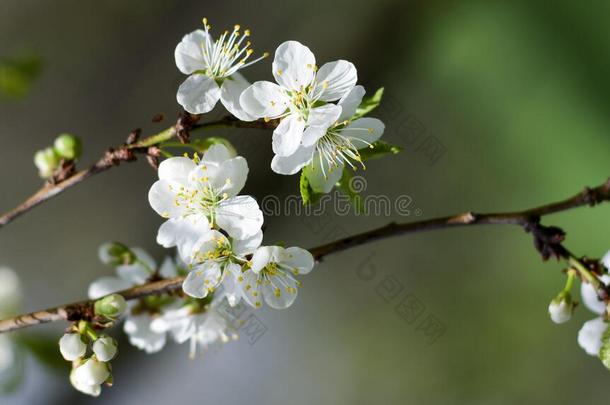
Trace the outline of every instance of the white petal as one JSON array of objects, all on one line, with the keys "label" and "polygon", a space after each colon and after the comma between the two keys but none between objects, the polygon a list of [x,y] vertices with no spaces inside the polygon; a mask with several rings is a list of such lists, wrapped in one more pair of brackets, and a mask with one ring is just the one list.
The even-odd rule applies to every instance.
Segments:
[{"label": "white petal", "polygon": [[315,146],[318,140],[324,136],[327,132],[327,127],[310,126],[306,129],[303,135],[302,144],[303,147]]},{"label": "white petal", "polygon": [[262,306],[263,297],[262,297],[260,289],[261,284],[264,282],[261,278],[259,281],[259,275],[251,270],[248,270],[242,275],[243,279],[240,283],[242,287],[242,297],[247,303],[253,307],[258,308]]},{"label": "white petal", "polygon": [[104,383],[110,375],[107,364],[92,357],[87,360],[81,365],[76,368],[74,372],[74,380],[78,382],[79,384],[92,386]]},{"label": "white petal", "polygon": [[299,90],[306,87],[312,82],[315,75],[315,57],[309,48],[296,41],[286,41],[276,49],[275,56],[272,66],[273,74],[278,84],[289,90]]},{"label": "white petal", "polygon": [[371,144],[379,139],[383,134],[385,126],[379,119],[373,118],[365,117],[356,120],[348,124],[345,128],[341,130],[341,135],[345,136],[350,138],[355,146],[359,149],[367,147]]},{"label": "white petal", "polygon": [[355,85],[357,81],[357,72],[355,66],[350,62],[343,60],[325,63],[319,70],[316,75],[316,85],[313,93],[322,95],[318,98],[324,101],[333,101],[338,100],[347,94]]},{"label": "white petal", "polygon": [[[602,315],[606,310],[606,304],[598,298],[598,296],[594,288],[590,283],[582,282],[581,285],[581,298],[587,308],[593,312]],[[610,276],[608,275],[601,276],[601,281],[606,285],[610,283]]]},{"label": "white petal", "polygon": [[206,113],[212,110],[220,98],[220,89],[218,85],[214,80],[203,74],[193,74],[186,79],[180,86],[177,93],[177,102],[188,112],[194,114],[201,114]]},{"label": "white petal", "polygon": [[578,334],[578,344],[590,355],[598,357],[602,342],[601,341],[603,333],[607,330],[608,324],[604,322],[602,318],[595,318],[584,323]]},{"label": "white petal", "polygon": [[178,276],[177,266],[173,258],[169,256],[167,256],[164,260],[160,268],[159,273],[162,277],[167,278],[172,278]]},{"label": "white petal", "polygon": [[173,218],[165,222],[160,226],[157,237],[157,243],[164,247],[168,248],[176,246],[181,257],[186,261],[190,254],[193,246],[195,242],[210,230],[210,225],[208,219],[202,214],[197,215],[195,214],[185,217]]},{"label": "white petal", "polygon": [[288,156],[293,154],[300,145],[305,127],[305,121],[297,114],[290,114],[282,120],[276,129],[274,130],[272,140],[272,148],[275,154],[281,156]]},{"label": "white petal", "polygon": [[275,118],[283,114],[288,108],[290,101],[284,90],[276,84],[268,81],[257,81],[245,90],[243,92],[240,97],[240,104],[245,111],[250,115],[254,117],[261,118],[265,117],[270,118]]},{"label": "white petal", "polygon": [[181,186],[179,183],[171,182],[164,180],[159,180],[154,183],[149,191],[148,197],[151,207],[160,215],[165,218],[178,217],[182,216],[185,210],[183,205],[176,205],[177,198],[176,194],[179,190]]},{"label": "white petal", "polygon": [[341,98],[338,103],[342,108],[342,112],[339,118],[340,121],[348,119],[352,117],[356,112],[358,107],[359,107],[366,92],[363,86],[357,85],[351,89],[348,93]]},{"label": "white petal", "polygon": [[287,275],[281,276],[276,276],[270,277],[269,283],[264,282],[261,288],[265,300],[269,306],[275,309],[284,309],[292,305],[297,296],[298,286],[295,279]]},{"label": "white petal", "polygon": [[202,236],[194,245],[192,254],[195,255],[204,256],[215,251],[220,246],[230,246],[230,243],[226,236],[220,232],[216,230],[212,230]]},{"label": "white petal", "polygon": [[134,285],[144,284],[150,276],[156,269],[156,264],[153,258],[146,252],[142,249],[136,247],[132,249],[138,259],[133,264],[127,265],[121,265],[116,267],[117,274],[122,278]]},{"label": "white petal", "polygon": [[[242,275],[241,266],[234,263],[230,263],[230,264],[226,266],[223,276],[222,285],[221,300],[222,296],[226,297],[229,305],[233,307],[237,305],[241,299],[242,295],[243,295],[242,286],[238,279],[242,279]],[[213,298],[216,299],[216,294]]]},{"label": "white petal", "polygon": [[247,113],[242,106],[240,102],[240,97],[244,90],[250,86],[250,83],[239,73],[237,72],[224,80],[221,86],[221,92],[220,99],[222,103],[229,112],[241,121],[252,121],[258,118]]},{"label": "white petal", "polygon": [[213,165],[218,166],[224,162],[234,157],[231,154],[231,153],[227,147],[221,144],[214,144],[207,149],[201,158],[201,162],[199,166]]},{"label": "white petal", "polygon": [[203,164],[199,166],[191,173],[190,178],[192,182],[197,182],[202,186],[207,186],[219,194],[226,194],[230,197],[237,195],[242,189],[246,182],[249,170],[247,162],[243,157],[238,156],[223,162],[218,166],[210,164]]},{"label": "white petal", "polygon": [[117,344],[115,340],[111,337],[107,336],[102,336],[96,340],[93,344],[92,349],[96,356],[100,361],[107,362],[113,359],[117,352]]},{"label": "white petal", "polygon": [[203,298],[207,296],[209,292],[214,290],[221,280],[221,271],[220,267],[216,262],[208,261],[199,266],[195,267],[188,275],[184,281],[182,286],[185,293],[190,296],[196,298]]},{"label": "white petal", "polygon": [[111,277],[109,276],[100,278],[90,284],[88,291],[88,297],[91,299],[95,299],[103,297],[114,292],[120,291],[131,287],[133,284],[127,280],[117,277]]},{"label": "white petal", "polygon": [[124,326],[124,332],[128,335],[130,343],[136,347],[149,353],[157,352],[162,349],[166,341],[166,333],[156,333],[151,328],[151,324],[153,320],[147,313],[142,315],[131,315],[127,317]]},{"label": "white petal", "polygon": [[271,167],[274,172],[284,175],[291,175],[297,173],[311,161],[315,150],[315,144],[310,146],[303,146],[297,149],[295,153],[289,156],[284,157],[276,155],[272,160]]},{"label": "white petal", "polygon": [[184,157],[172,157],[161,162],[158,169],[159,180],[169,180],[167,181],[178,183],[184,186],[188,186],[188,174],[197,166],[191,159]]},{"label": "white petal", "polygon": [[[319,153],[313,156],[313,165],[306,166],[304,170],[311,186],[313,190],[319,193],[328,193],[340,179],[342,175],[344,164],[342,163],[337,166],[330,166],[324,159],[320,164]],[[324,164],[324,172],[322,169],[322,164]]]},{"label": "white petal", "polygon": [[334,104],[327,104],[322,106],[314,108],[310,111],[307,122],[307,126],[318,126],[323,128],[327,128],[333,124],[337,122],[341,114],[342,107]]},{"label": "white petal", "polygon": [[307,274],[313,269],[314,265],[314,259],[311,253],[304,249],[297,247],[290,247],[283,250],[280,255],[280,262],[285,265],[290,267],[295,275],[298,274]]},{"label": "white petal", "polygon": [[608,251],[603,257],[601,261],[603,261],[602,262],[606,268],[606,269],[610,270],[610,251]]},{"label": "white petal", "polygon": [[201,45],[205,43],[207,39],[212,40],[203,30],[196,30],[184,36],[181,41],[177,46],[175,50],[175,61],[178,68],[183,74],[190,74],[198,70],[205,70],[207,67],[204,61],[202,50],[203,48]]},{"label": "white petal", "polygon": [[241,195],[222,201],[219,206],[216,212],[216,216],[217,224],[229,234],[232,238],[243,239],[255,235],[260,229],[263,223],[263,215],[255,199],[250,196]]},{"label": "white petal", "polygon": [[242,256],[253,253],[260,245],[263,238],[263,234],[260,229],[256,234],[247,238],[243,239],[234,239],[232,242],[232,247],[233,253],[239,256]]},{"label": "white petal", "polygon": [[255,251],[251,260],[251,268],[255,273],[259,273],[265,266],[272,262],[277,262],[279,258],[282,248],[278,246],[261,246]]}]

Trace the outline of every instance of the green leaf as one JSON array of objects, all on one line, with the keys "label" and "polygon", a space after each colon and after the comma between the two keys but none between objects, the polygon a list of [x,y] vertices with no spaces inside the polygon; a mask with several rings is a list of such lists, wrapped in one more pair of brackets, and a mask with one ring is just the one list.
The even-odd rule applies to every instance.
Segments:
[{"label": "green leaf", "polygon": [[368,114],[376,108],[377,108],[381,101],[385,88],[381,87],[372,95],[364,98],[359,107],[357,108],[356,113],[351,119],[353,120],[361,117]]},{"label": "green leaf", "polygon": [[353,176],[352,171],[348,168],[344,167],[343,171],[342,176],[336,185],[340,192],[347,196],[354,207],[356,214],[365,214],[365,209],[362,197],[358,192],[354,190],[352,183]]},{"label": "green leaf", "polygon": [[370,146],[359,150],[360,156],[363,161],[366,161],[383,157],[387,155],[396,154],[402,151],[402,147],[390,144],[386,142],[382,141],[376,141]]},{"label": "green leaf", "polygon": [[30,88],[32,83],[38,76],[40,72],[42,64],[40,58],[30,55],[0,60],[0,93],[9,98],[20,98],[26,95]]},{"label": "green leaf", "polygon": [[31,353],[40,363],[51,369],[60,370],[65,370],[67,364],[62,357],[59,351],[58,338],[55,336],[51,336],[35,333],[24,333],[16,336],[16,343],[24,349]]},{"label": "green leaf", "polygon": [[203,139],[195,139],[191,141],[190,145],[199,153],[203,153],[212,146],[218,144],[224,145],[229,151],[233,156],[237,156],[237,152],[233,145],[225,138],[219,137],[210,137]]},{"label": "green leaf", "polygon": [[307,168],[310,166],[306,166],[301,172],[300,181],[300,191],[302,199],[303,205],[308,205],[317,203],[319,201],[323,194],[317,192],[313,190],[309,182],[307,175]]}]

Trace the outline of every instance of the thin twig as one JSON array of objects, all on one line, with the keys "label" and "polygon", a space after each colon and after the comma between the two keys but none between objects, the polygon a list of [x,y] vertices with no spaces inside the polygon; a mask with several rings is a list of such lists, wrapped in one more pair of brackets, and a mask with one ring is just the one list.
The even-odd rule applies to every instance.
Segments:
[{"label": "thin twig", "polygon": [[[586,188],[581,192],[567,199],[521,211],[498,213],[479,214],[471,212],[450,216],[400,224],[394,223],[372,230],[341,239],[310,249],[310,251],[318,262],[328,255],[378,240],[407,234],[442,229],[489,224],[523,226],[527,232],[533,232],[537,249],[547,258],[549,248],[552,255],[567,255],[560,244],[563,234],[561,229],[539,225],[540,217],[588,205],[592,206],[610,200],[610,180],[594,188]],[[14,317],[0,321],[0,333],[39,324],[61,320],[78,320],[84,311],[91,308],[93,304],[92,299]],[[118,292],[128,300],[175,291],[181,288],[184,277],[178,277],[148,283]]]},{"label": "thin twig", "polygon": [[267,121],[261,120],[249,122],[243,122],[231,117],[225,117],[216,121],[198,124],[193,122],[187,123],[182,115],[176,124],[154,135],[149,136],[141,140],[110,149],[94,164],[88,168],[75,173],[66,179],[56,183],[48,183],[16,207],[0,216],[0,228],[37,206],[96,174],[100,173],[117,166],[122,162],[136,161],[136,154],[149,155],[150,150],[161,143],[178,136],[182,141],[182,136],[188,137],[188,131],[193,130],[220,127],[271,129],[277,126],[276,120]]}]

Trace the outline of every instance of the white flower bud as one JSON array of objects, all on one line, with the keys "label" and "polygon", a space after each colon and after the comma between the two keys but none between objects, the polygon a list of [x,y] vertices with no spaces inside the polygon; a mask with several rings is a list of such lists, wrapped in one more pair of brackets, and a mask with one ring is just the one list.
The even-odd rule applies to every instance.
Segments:
[{"label": "white flower bud", "polygon": [[106,363],[98,360],[94,357],[91,357],[75,369],[73,378],[76,385],[85,386],[93,386],[103,384],[110,376],[110,372]]},{"label": "white flower bud", "polygon": [[100,361],[107,362],[113,359],[117,352],[117,342],[111,337],[107,336],[103,336],[98,339],[94,342],[92,347],[93,351],[97,357]]},{"label": "white flower bud", "polygon": [[73,369],[70,374],[70,381],[74,388],[82,393],[96,397],[100,395],[101,391],[101,387],[100,384],[90,385],[83,384],[75,378],[76,374],[76,369]]},{"label": "white flower bud", "polygon": [[84,356],[85,355],[87,346],[82,340],[80,334],[76,333],[67,333],[62,336],[59,341],[59,345],[60,351],[64,359],[68,361],[74,361]]},{"label": "white flower bud", "polygon": [[101,261],[105,264],[114,266],[123,265],[133,264],[136,258],[135,252],[132,252],[130,248],[118,242],[110,242],[102,245],[99,249],[99,257]]},{"label": "white flower bud", "polygon": [[123,296],[119,294],[111,294],[96,301],[94,305],[94,310],[97,315],[103,316],[110,319],[115,319],[120,316],[126,311],[127,307],[127,303]]},{"label": "white flower bud", "polygon": [[569,294],[564,294],[562,293],[556,298],[552,300],[548,307],[548,311],[553,322],[560,324],[568,321],[571,317],[573,312],[574,306],[572,302]]}]

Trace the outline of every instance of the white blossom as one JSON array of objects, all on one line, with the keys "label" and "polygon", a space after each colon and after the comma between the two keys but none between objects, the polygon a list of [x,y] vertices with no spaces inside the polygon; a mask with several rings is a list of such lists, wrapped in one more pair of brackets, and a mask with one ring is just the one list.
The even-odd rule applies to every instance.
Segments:
[{"label": "white blossom", "polygon": [[84,384],[80,379],[80,374],[78,379],[76,378],[77,374],[76,373],[76,369],[72,369],[69,378],[71,383],[74,388],[84,394],[92,396],[97,397],[101,394],[101,384],[93,384],[95,385]]},{"label": "white blossom", "polygon": [[209,230],[194,246],[191,254],[186,260],[191,270],[183,282],[183,289],[186,294],[196,298],[203,298],[216,289],[222,284],[230,304],[234,305],[238,302],[241,295],[237,290],[236,278],[241,275],[241,266],[246,263],[245,255],[253,253],[260,244],[263,236],[260,230],[250,238],[229,240],[225,235],[215,230]]},{"label": "white blossom", "polygon": [[113,359],[117,352],[117,344],[116,340],[111,337],[107,336],[103,336],[94,341],[92,346],[92,350],[96,356],[100,361],[107,362]]},{"label": "white blossom", "polygon": [[572,315],[573,307],[572,303],[564,299],[560,300],[554,300],[549,304],[548,311],[553,322],[559,324],[569,321]]},{"label": "white blossom", "polygon": [[64,359],[68,361],[74,361],[84,356],[86,352],[87,346],[83,341],[81,335],[77,333],[66,333],[61,337],[59,341],[59,345],[60,351]]},{"label": "white blossom", "polygon": [[207,19],[203,19],[204,30],[199,29],[184,36],[182,40],[175,49],[175,59],[177,67],[182,73],[190,75],[179,87],[177,95],[177,102],[187,111],[194,114],[201,114],[211,111],[219,100],[231,114],[244,121],[250,121],[255,119],[242,108],[239,98],[244,89],[248,87],[249,83],[238,71],[264,58],[267,54],[249,62],[246,61],[254,51],[250,49],[251,43],[247,39],[250,35],[250,31],[246,29],[242,33],[240,25],[235,25],[232,32],[225,31],[217,40],[213,40]]},{"label": "white blossom", "polygon": [[297,247],[284,248],[277,246],[264,246],[257,249],[251,260],[251,267],[238,277],[238,284],[243,297],[247,303],[256,308],[261,307],[263,298],[271,308],[280,309],[289,307],[295,301],[300,283],[293,276],[307,274],[314,268],[314,257],[307,251]]},{"label": "white blossom", "polygon": [[[608,327],[608,323],[604,321],[602,316],[606,310],[606,305],[603,301],[599,299],[598,295],[593,286],[589,283],[582,282],[581,287],[581,298],[586,307],[600,316],[584,323],[578,334],[578,344],[585,350],[587,354],[594,356],[598,356],[602,343],[602,336]],[[607,286],[610,282],[610,275],[603,275],[598,279]],[[607,253],[603,260],[605,266],[609,257]]]},{"label": "white blossom", "polygon": [[75,368],[74,373],[74,381],[81,385],[90,386],[100,385],[106,381],[110,376],[110,372],[108,366],[105,362],[99,360],[92,356],[83,363]]},{"label": "white blossom", "polygon": [[246,181],[248,170],[247,162],[242,156],[232,157],[225,146],[217,144],[210,147],[198,162],[185,157],[175,157],[164,160],[158,168],[159,180],[153,184],[149,192],[149,202],[155,211],[168,220],[160,227],[156,242],[165,247],[177,246],[182,256],[187,256],[194,243],[212,226],[221,228],[234,238],[242,239],[251,237],[260,231],[263,221],[263,215],[255,199],[250,196],[238,196]]}]

